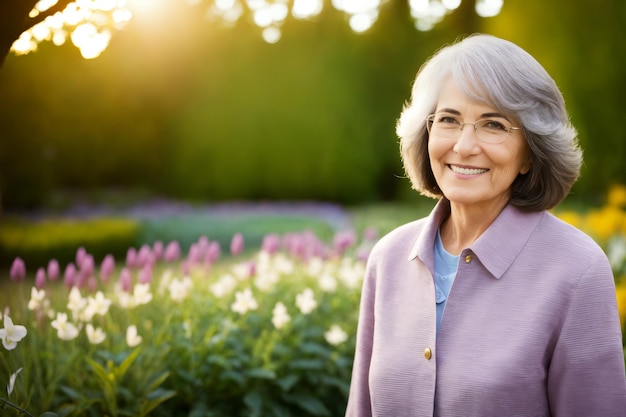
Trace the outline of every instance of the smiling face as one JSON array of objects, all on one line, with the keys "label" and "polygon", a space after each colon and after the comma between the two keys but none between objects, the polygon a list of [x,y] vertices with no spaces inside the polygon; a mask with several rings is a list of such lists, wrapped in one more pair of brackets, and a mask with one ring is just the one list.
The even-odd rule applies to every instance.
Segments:
[{"label": "smiling face", "polygon": [[518,175],[527,173],[530,167],[528,146],[521,130],[511,130],[503,143],[489,143],[479,140],[471,123],[478,120],[488,118],[495,121],[500,121],[506,126],[519,126],[516,120],[509,118],[493,107],[469,97],[459,89],[453,79],[449,78],[444,84],[436,108],[435,113],[445,112],[452,115],[462,123],[470,123],[464,127],[458,137],[442,137],[431,133],[428,144],[428,150],[433,174],[444,196],[455,205],[471,207],[483,211],[499,211],[506,205],[510,198],[512,183]]}]

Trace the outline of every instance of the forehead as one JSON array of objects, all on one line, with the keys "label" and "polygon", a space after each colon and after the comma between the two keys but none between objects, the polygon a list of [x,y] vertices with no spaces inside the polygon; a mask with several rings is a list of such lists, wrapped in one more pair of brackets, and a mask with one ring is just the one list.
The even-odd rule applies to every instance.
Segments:
[{"label": "forehead", "polygon": [[498,112],[498,109],[486,100],[482,100],[477,97],[477,95],[471,95],[460,87],[453,77],[448,77],[443,81],[436,105],[436,111],[440,111],[444,109],[452,109],[457,111],[461,114],[470,113],[468,112],[481,114],[484,113],[493,113]]}]

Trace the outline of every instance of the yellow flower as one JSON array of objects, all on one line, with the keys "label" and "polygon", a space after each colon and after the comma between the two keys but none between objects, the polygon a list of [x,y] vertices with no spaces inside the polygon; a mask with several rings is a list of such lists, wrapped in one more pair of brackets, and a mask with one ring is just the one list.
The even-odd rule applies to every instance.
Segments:
[{"label": "yellow flower", "polygon": [[564,212],[560,212],[556,213],[559,218],[567,223],[568,223],[573,226],[581,229],[583,221],[581,215],[576,212],[572,211],[562,211]]},{"label": "yellow flower", "polygon": [[607,205],[614,207],[622,208],[626,207],[626,185],[616,184],[611,186],[608,192],[607,199]]},{"label": "yellow flower", "polygon": [[616,285],[616,293],[618,309],[621,322],[622,328],[626,328],[626,284]]},{"label": "yellow flower", "polygon": [[606,240],[620,231],[626,219],[626,217],[622,211],[618,208],[613,206],[606,206],[599,209],[590,211],[585,218],[585,229],[595,237],[602,240]]}]

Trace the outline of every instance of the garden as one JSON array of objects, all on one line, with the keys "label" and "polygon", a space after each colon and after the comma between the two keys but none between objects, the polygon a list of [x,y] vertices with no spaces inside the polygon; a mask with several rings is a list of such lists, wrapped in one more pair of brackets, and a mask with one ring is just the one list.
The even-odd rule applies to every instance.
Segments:
[{"label": "garden", "polygon": [[[117,240],[124,244],[147,224],[154,230],[154,223],[120,219],[96,218],[85,226],[86,234],[101,235],[99,247],[96,239],[85,245],[71,247],[72,233],[80,234],[80,228],[66,226],[65,233],[42,221],[0,229],[0,243],[5,254],[21,250],[28,256],[15,256],[1,280],[0,305],[2,312],[0,363],[0,386],[7,387],[0,406],[3,415],[52,416],[340,416],[344,413],[350,380],[360,288],[369,250],[379,237],[397,225],[427,213],[431,202],[415,205],[374,205],[346,208],[350,227],[331,225],[315,218],[258,215],[255,221],[247,218],[240,231],[230,234],[221,218],[207,234],[194,221],[186,236],[179,219],[174,223],[181,239],[157,240],[125,248],[123,257],[103,253]],[[626,186],[613,185],[600,208],[566,204],[554,213],[593,236],[605,250],[614,270],[621,321],[626,324]],[[59,256],[43,261],[39,246]],[[69,243],[55,246],[45,239],[60,241],[67,235]],[[160,236],[168,236],[166,227],[161,224]],[[18,232],[30,227],[25,235]]]}]

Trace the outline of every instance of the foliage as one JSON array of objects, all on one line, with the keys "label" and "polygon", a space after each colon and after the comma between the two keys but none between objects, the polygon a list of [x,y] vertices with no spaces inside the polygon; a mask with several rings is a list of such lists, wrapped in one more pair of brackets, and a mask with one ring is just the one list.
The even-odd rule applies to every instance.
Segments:
[{"label": "foliage", "polygon": [[[82,268],[89,256],[82,247],[76,254],[78,280],[49,276],[36,279],[34,288],[18,269],[12,270],[12,278],[23,281],[10,283],[11,297],[2,298],[5,330],[24,326],[29,332],[3,331],[3,343],[10,332],[15,338],[9,350],[0,351],[0,385],[9,387],[7,400],[37,415],[46,411],[61,416],[230,416],[343,416],[349,386],[361,283],[367,256],[376,238],[375,230],[384,233],[393,228],[390,217],[399,224],[426,213],[427,205],[352,208],[357,231],[338,231],[328,243],[310,232],[266,234],[258,251],[245,251],[241,234],[234,235],[230,243],[230,257],[221,257],[220,245],[202,235],[183,255],[177,241],[162,247],[154,245],[116,266],[102,263],[99,269]],[[556,210],[557,215],[592,235],[605,249],[615,272],[619,312],[626,325],[626,186],[613,186],[603,207],[586,211]]]},{"label": "foliage", "polygon": [[0,229],[0,265],[9,265],[17,255],[32,265],[46,265],[52,257],[62,263],[72,261],[77,247],[82,246],[89,247],[91,252],[99,258],[109,253],[123,255],[128,247],[135,244],[139,230],[139,222],[128,218],[104,218],[80,220],[76,219],[48,219],[36,222],[28,222],[22,219],[2,219],[2,225]]},{"label": "foliage", "polygon": [[[9,396],[10,400],[36,414],[51,410],[59,415],[162,416],[178,415],[201,416],[295,415],[328,416],[342,414],[348,389],[355,338],[347,332],[356,327],[357,306],[364,265],[362,258],[373,242],[365,241],[357,247],[353,232],[339,232],[329,246],[308,231],[296,234],[267,235],[261,250],[251,256],[239,255],[227,261],[217,261],[213,243],[202,237],[192,246],[184,258],[175,260],[167,249],[160,253],[158,265],[148,260],[120,265],[115,273],[104,267],[91,273],[98,276],[98,286],[89,285],[93,280],[76,281],[76,287],[50,281],[31,288],[30,300],[23,294],[29,287],[26,281],[13,283],[15,295],[3,313],[28,326],[29,334],[15,349],[0,356],[0,385],[9,385],[8,377],[19,367],[23,368]],[[234,238],[230,249],[234,254],[242,253],[242,242]],[[154,268],[147,279],[146,264]],[[77,258],[90,256],[83,251],[78,251]]]}]

